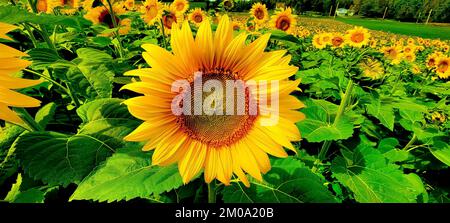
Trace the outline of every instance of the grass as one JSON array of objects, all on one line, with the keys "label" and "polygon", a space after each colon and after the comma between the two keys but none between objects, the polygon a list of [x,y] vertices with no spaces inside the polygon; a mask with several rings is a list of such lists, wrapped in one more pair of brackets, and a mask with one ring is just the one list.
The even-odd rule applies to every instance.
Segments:
[{"label": "grass", "polygon": [[355,18],[337,18],[337,20],[353,25],[362,26],[374,30],[378,30],[398,34],[411,36],[415,36],[434,39],[438,38],[444,40],[450,40],[450,25],[435,25],[431,24],[427,25],[423,24],[410,23],[387,20]]}]

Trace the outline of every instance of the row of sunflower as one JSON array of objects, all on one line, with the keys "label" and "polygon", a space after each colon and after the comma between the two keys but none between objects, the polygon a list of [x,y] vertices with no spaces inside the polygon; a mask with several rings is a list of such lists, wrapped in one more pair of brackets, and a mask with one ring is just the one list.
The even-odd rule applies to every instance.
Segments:
[{"label": "row of sunflower", "polygon": [[[232,1],[222,2],[223,8],[207,11],[197,8],[190,9],[188,0],[175,0],[169,4],[154,0],[136,1],[90,0],[81,1],[31,0],[25,5],[15,1],[0,9],[0,21],[13,21],[17,26],[0,23],[0,38],[11,40],[7,33],[20,41],[0,45],[0,119],[4,120],[0,134],[0,185],[17,180],[5,194],[5,200],[11,202],[44,202],[49,199],[60,199],[55,190],[71,194],[70,200],[113,201],[139,199],[149,202],[395,202],[436,202],[449,197],[444,185],[446,178],[432,177],[427,173],[442,173],[450,167],[448,85],[446,81],[450,74],[449,43],[445,41],[399,36],[371,31],[361,27],[350,27],[322,19],[319,27],[309,27],[290,7],[276,9],[272,16],[265,4],[255,3],[248,13],[227,13]],[[216,79],[223,83],[230,80],[251,80],[278,81],[280,86],[279,116],[277,125],[267,126],[261,124],[268,114],[219,116],[172,114],[172,99],[177,96],[170,85],[181,78],[193,85],[198,71],[203,72],[207,79]],[[258,88],[247,93],[246,105],[264,91]],[[9,12],[24,15],[24,18],[6,18],[1,15]]]}]

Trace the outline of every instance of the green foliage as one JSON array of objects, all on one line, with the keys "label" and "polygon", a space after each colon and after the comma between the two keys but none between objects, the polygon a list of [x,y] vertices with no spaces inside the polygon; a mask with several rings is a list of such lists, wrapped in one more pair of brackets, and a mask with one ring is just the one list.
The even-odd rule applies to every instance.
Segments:
[{"label": "green foliage", "polygon": [[423,192],[423,183],[410,182],[410,175],[416,175],[412,174],[407,175],[402,173],[397,166],[387,162],[386,158],[378,151],[366,145],[360,145],[355,151],[335,158],[332,163],[331,170],[333,174],[340,182],[351,190],[354,194],[356,201],[361,202],[379,203],[384,202],[394,203],[409,202],[415,202],[419,194]]},{"label": "green foliage", "polygon": [[113,202],[113,201],[128,200],[135,198],[154,199],[151,195],[158,195],[177,188],[183,184],[176,165],[165,167],[152,166],[150,162],[151,158],[150,154],[141,152],[139,147],[133,146],[121,149],[111,157],[102,165],[97,168],[82,182],[72,196],[70,200],[89,200]]},{"label": "green foliage", "polygon": [[272,165],[272,170],[264,176],[264,182],[253,181],[250,189],[240,184],[234,184],[224,189],[223,194],[225,202],[236,203],[310,203],[333,203],[337,201],[324,185],[324,180],[319,176],[315,174],[301,162],[292,158],[285,158],[287,159],[273,160]]},{"label": "green foliage", "polygon": [[116,113],[116,108],[120,106],[121,101],[117,99],[104,99],[89,103],[80,108],[80,112],[85,122],[76,134],[63,134],[55,132],[31,132],[21,136],[16,143],[18,157],[22,162],[25,172],[34,178],[39,179],[52,185],[61,185],[66,186],[71,183],[78,183],[98,165],[118,149],[124,146],[123,137],[130,133],[139,124],[126,112]]}]

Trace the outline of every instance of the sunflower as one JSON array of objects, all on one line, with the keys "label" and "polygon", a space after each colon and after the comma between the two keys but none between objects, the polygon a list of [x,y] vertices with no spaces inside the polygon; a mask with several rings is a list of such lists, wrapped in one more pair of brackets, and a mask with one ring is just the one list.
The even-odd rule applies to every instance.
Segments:
[{"label": "sunflower", "polygon": [[333,37],[331,33],[323,33],[319,36],[321,37],[321,41],[325,44],[327,45],[331,45],[332,37]]},{"label": "sunflower", "polygon": [[326,47],[326,42],[325,44],[322,40],[322,38],[321,34],[315,34],[313,37],[312,41],[312,45],[316,48],[318,49],[322,49]]},{"label": "sunflower", "polygon": [[273,28],[278,29],[284,31],[290,35],[297,25],[296,19],[295,15],[292,14],[292,10],[289,6],[287,9],[280,11],[274,15],[273,14],[271,24]]},{"label": "sunflower", "polygon": [[359,63],[359,67],[363,72],[363,76],[370,78],[373,80],[379,79],[383,77],[385,73],[385,71],[383,65],[379,61],[372,58],[366,58]]},{"label": "sunflower", "polygon": [[135,9],[135,0],[126,0],[123,4],[123,5],[126,9],[126,10],[130,11]]},{"label": "sunflower", "polygon": [[[28,55],[4,44],[0,44],[0,120],[4,120],[12,123],[19,124],[23,123],[18,115],[9,108],[12,107],[18,107],[23,108],[40,106],[40,101],[13,91],[15,90],[34,86],[42,82],[39,80],[29,80],[10,76],[29,66],[31,62],[19,58]],[[11,25],[0,22],[0,38],[7,39],[11,39],[5,34],[10,31],[16,29],[16,27]]]},{"label": "sunflower", "polygon": [[194,8],[196,9],[192,10],[188,16],[189,20],[194,23],[194,24],[198,26],[206,19],[206,15],[204,11],[201,10],[203,9],[198,8]]},{"label": "sunflower", "polygon": [[[124,88],[142,94],[142,96],[129,99],[124,102],[132,115],[145,122],[124,139],[128,141],[146,142],[143,151],[154,150],[151,164],[163,166],[178,162],[178,168],[184,183],[188,183],[203,169],[206,183],[216,179],[228,186],[233,175],[237,176],[245,185],[250,186],[244,171],[261,182],[262,174],[270,170],[270,162],[267,153],[279,157],[288,157],[283,147],[295,150],[291,142],[300,140],[300,134],[294,123],[304,119],[304,115],[296,110],[305,106],[295,97],[289,94],[298,89],[299,81],[289,81],[288,78],[297,72],[298,68],[289,65],[291,57],[285,55],[286,51],[264,52],[271,34],[263,35],[253,42],[246,45],[248,34],[243,32],[233,39],[233,30],[229,18],[225,15],[221,20],[214,35],[208,20],[202,23],[194,39],[188,22],[184,22],[180,30],[177,24],[173,24],[171,39],[172,53],[156,45],[145,43],[143,56],[151,68],[140,69],[127,72],[126,75],[139,76],[141,81],[124,86]],[[204,80],[214,80],[221,83],[241,80],[242,86],[253,80],[280,81],[279,122],[274,126],[265,126],[262,122],[265,116],[260,112],[253,114],[247,112],[243,115],[207,115],[200,111],[199,115],[182,114],[176,115],[171,110],[173,105],[183,105],[185,101],[172,100],[181,95],[173,91],[172,83],[178,80],[183,80],[187,87],[193,87],[193,92],[180,91],[182,98],[202,93],[200,89],[194,85],[199,79],[197,72],[201,72]],[[244,100],[246,109],[255,96],[265,91],[249,87]],[[263,106],[256,102],[261,110]],[[194,107],[199,108],[194,102]]]},{"label": "sunflower", "polygon": [[368,43],[371,36],[367,29],[366,29],[362,27],[355,27],[354,29],[348,30],[345,36],[346,40],[346,44],[347,44],[350,46],[359,48],[369,44]]},{"label": "sunflower", "polygon": [[416,59],[416,55],[413,53],[403,53],[402,55],[405,60],[409,62],[414,62]]},{"label": "sunflower", "polygon": [[416,64],[414,64],[411,68],[411,72],[416,75],[421,73],[422,71],[420,67]]},{"label": "sunflower", "polygon": [[37,0],[36,5],[37,11],[40,12],[48,13],[52,13],[54,9],[55,8],[59,6],[64,6],[65,4],[65,0]]},{"label": "sunflower", "polygon": [[132,23],[131,19],[127,18],[126,19],[122,19],[119,23],[119,31],[118,29],[119,35],[127,35],[131,30],[131,23]]},{"label": "sunflower", "polygon": [[434,112],[432,115],[432,120],[433,122],[437,122],[444,123],[446,121],[446,117],[445,115],[438,112]]},{"label": "sunflower", "polygon": [[176,11],[176,13],[180,14],[184,14],[189,8],[189,2],[186,0],[175,0],[171,3],[170,8],[171,6],[172,10]]},{"label": "sunflower", "polygon": [[232,27],[234,31],[240,31],[242,29],[243,25],[238,21],[233,21],[232,23]]},{"label": "sunflower", "polygon": [[230,10],[235,7],[233,6],[235,5],[234,0],[224,0],[223,2],[223,6],[225,10]]},{"label": "sunflower", "polygon": [[265,4],[258,3],[254,3],[250,11],[250,14],[254,19],[256,23],[261,24],[265,23],[269,18],[269,14],[267,8]]},{"label": "sunflower", "polygon": [[339,48],[344,46],[344,42],[345,42],[344,36],[339,33],[334,33],[331,39],[331,46],[334,48]]},{"label": "sunflower", "polygon": [[171,8],[166,6],[163,12],[162,19],[162,21],[163,27],[166,33],[167,34],[171,33],[171,32],[173,25],[177,23],[181,23],[182,19],[182,15],[178,14],[175,10]]},{"label": "sunflower", "polygon": [[440,52],[435,52],[431,54],[427,57],[426,62],[426,64],[427,68],[431,69],[435,68],[437,60],[438,60],[438,58],[442,56],[442,53]]},{"label": "sunflower", "polygon": [[386,47],[382,47],[381,49],[382,54],[383,53],[385,57],[391,60],[391,64],[399,64],[401,61],[402,56],[401,52],[400,47],[396,46],[390,46]]},{"label": "sunflower", "polygon": [[404,46],[402,52],[406,54],[413,53],[415,53],[417,48],[417,46],[411,44],[407,44],[409,45]]},{"label": "sunflower", "polygon": [[77,9],[82,6],[82,0],[61,0],[61,1],[63,4],[64,5],[68,6],[72,8]]},{"label": "sunflower", "polygon": [[153,25],[155,22],[159,21],[162,17],[163,12],[164,8],[163,4],[156,0],[146,0],[143,4],[140,9],[141,13],[143,13],[142,17],[145,22],[149,25]]},{"label": "sunflower", "polygon": [[[92,8],[88,10],[84,17],[85,18],[91,21],[94,25],[102,24],[106,25],[110,28],[114,28],[114,22],[110,13],[108,9],[104,6],[97,6],[99,7]],[[120,20],[117,16],[114,17],[116,24],[119,24]]]},{"label": "sunflower", "polygon": [[447,79],[450,75],[450,57],[445,57],[443,56],[439,58],[436,63],[436,72],[441,79]]}]

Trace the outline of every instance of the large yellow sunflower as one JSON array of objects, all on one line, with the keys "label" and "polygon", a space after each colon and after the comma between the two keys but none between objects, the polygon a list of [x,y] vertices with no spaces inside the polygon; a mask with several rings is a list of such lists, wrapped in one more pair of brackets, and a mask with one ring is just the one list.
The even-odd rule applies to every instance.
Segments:
[{"label": "large yellow sunflower", "polygon": [[273,28],[278,29],[284,31],[289,34],[290,34],[294,31],[296,26],[297,26],[296,16],[292,14],[292,10],[289,6],[287,9],[280,11],[274,15],[273,14],[271,24]]},{"label": "large yellow sunflower", "polygon": [[[262,173],[268,172],[271,167],[267,153],[279,157],[287,157],[284,147],[295,150],[291,142],[300,140],[300,133],[294,123],[304,119],[304,115],[296,110],[305,106],[295,97],[289,94],[298,89],[299,81],[289,81],[288,78],[297,72],[298,68],[289,65],[291,57],[286,55],[286,50],[265,52],[270,35],[263,35],[251,43],[246,45],[248,33],[242,33],[233,39],[233,28],[226,14],[221,20],[214,34],[208,21],[203,22],[194,38],[187,20],[179,29],[178,24],[173,24],[171,39],[172,53],[156,45],[150,44],[143,45],[144,51],[143,56],[151,68],[145,68],[127,72],[126,75],[139,76],[141,81],[126,85],[124,88],[144,95],[124,101],[131,114],[145,122],[124,139],[129,141],[146,142],[143,151],[154,150],[152,164],[162,166],[177,163],[184,183],[189,183],[203,168],[205,181],[210,182],[216,178],[228,186],[234,174],[246,185],[249,185],[245,172],[258,180],[262,180]],[[202,72],[202,80],[213,80],[223,83],[241,80],[245,86],[252,81],[279,81],[279,122],[272,126],[263,125],[264,120],[267,116],[259,100],[253,100],[255,96],[267,92],[260,88],[249,87],[245,92],[245,112],[251,102],[256,102],[259,110],[255,114],[246,112],[242,115],[207,115],[202,111],[196,115],[182,113],[177,115],[172,112],[172,105],[191,104],[191,100],[172,102],[179,95],[171,84],[182,79],[194,91],[190,92],[183,91],[183,97],[199,94],[202,98],[202,88],[195,84],[198,79],[198,72]],[[200,108],[194,98],[194,109]],[[217,104],[224,98],[218,98]],[[270,100],[271,105],[277,102]]]},{"label": "large yellow sunflower", "polygon": [[331,40],[331,46],[334,48],[339,48],[344,46],[345,39],[344,36],[339,33],[333,33]]},{"label": "large yellow sunflower", "polygon": [[446,78],[450,77],[450,57],[445,57],[443,56],[439,58],[438,59],[436,63],[436,72],[440,78],[444,79],[448,79]]},{"label": "large yellow sunflower", "polygon": [[250,15],[254,18],[255,22],[259,24],[262,24],[269,20],[269,14],[267,8],[265,4],[258,3],[254,3],[250,11]]},{"label": "large yellow sunflower", "polygon": [[140,9],[141,13],[143,14],[142,17],[147,24],[149,25],[153,25],[154,23],[159,21],[162,17],[164,6],[163,4],[156,0],[146,0],[143,4]]},{"label": "large yellow sunflower", "polygon": [[194,8],[196,9],[192,10],[188,16],[189,20],[193,23],[197,25],[199,25],[206,19],[206,15],[204,11],[203,11],[199,8]]},{"label": "large yellow sunflower", "polygon": [[322,39],[322,35],[320,34],[315,34],[313,37],[312,41],[312,45],[316,48],[318,49],[322,49],[326,47],[326,43],[324,43]]},{"label": "large yellow sunflower", "polygon": [[401,61],[402,56],[400,47],[398,46],[386,46],[388,47],[383,47],[381,48],[381,52],[383,53],[385,57],[391,60],[391,64],[399,64]]},{"label": "large yellow sunflower", "polygon": [[437,60],[438,60],[438,58],[442,56],[442,53],[437,51],[438,52],[435,52],[429,55],[428,56],[426,60],[426,64],[427,68],[431,69],[435,68]]},{"label": "large yellow sunflower", "polygon": [[189,8],[189,2],[186,0],[175,0],[171,3],[170,7],[179,14],[184,14]]},{"label": "large yellow sunflower", "polygon": [[[13,91],[15,90],[30,87],[42,82],[39,80],[28,80],[10,76],[29,66],[31,62],[19,58],[28,55],[4,44],[0,44],[0,120],[5,120],[5,121],[17,124],[22,124],[22,121],[18,115],[9,108],[12,107],[18,107],[23,108],[40,106],[40,101]],[[17,27],[0,22],[0,38],[7,39],[11,39],[5,34],[9,32]]]},{"label": "large yellow sunflower", "polygon": [[368,31],[368,30],[362,27],[354,27],[356,28],[347,31],[345,36],[346,40],[346,44],[350,46],[359,48],[364,46],[367,45],[368,45],[371,35]]}]

